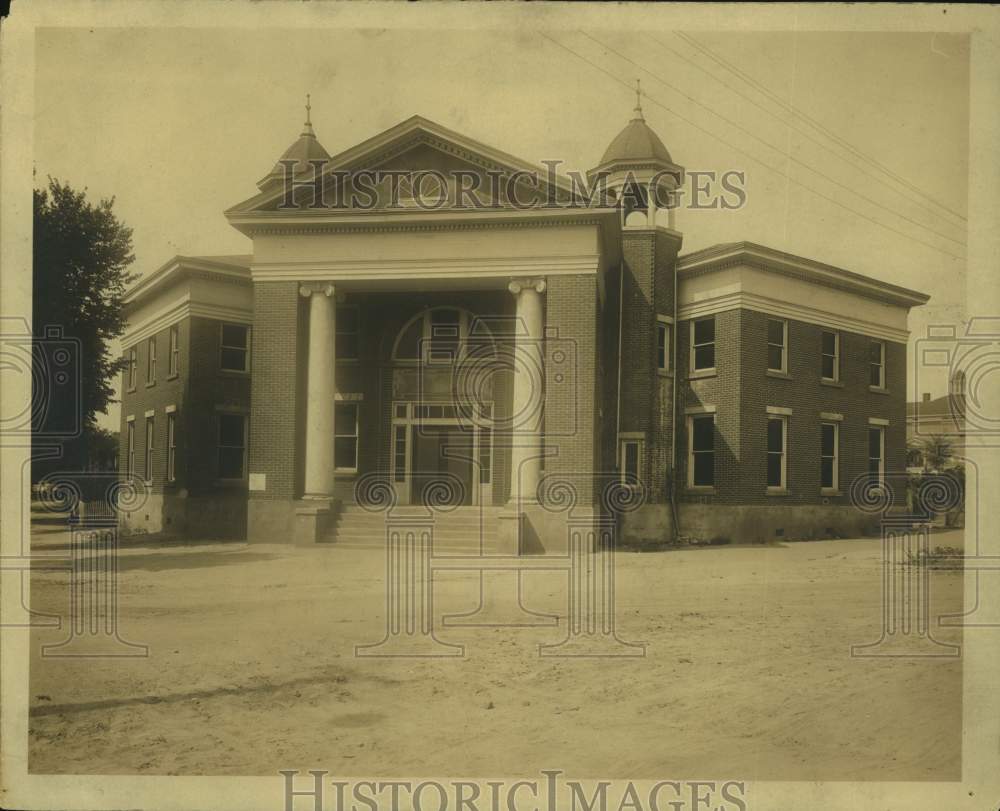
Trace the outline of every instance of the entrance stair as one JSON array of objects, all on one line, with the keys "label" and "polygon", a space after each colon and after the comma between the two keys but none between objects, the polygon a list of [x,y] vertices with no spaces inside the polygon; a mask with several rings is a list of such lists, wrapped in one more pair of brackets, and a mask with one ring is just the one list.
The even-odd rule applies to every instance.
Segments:
[{"label": "entrance stair", "polygon": [[432,530],[433,549],[436,554],[474,554],[495,552],[498,547],[498,517],[501,507],[461,506],[442,511],[419,506],[394,507],[389,514],[369,511],[357,505],[348,504],[340,507],[325,541],[348,549],[385,549],[387,527],[414,530],[422,526],[429,526]]}]

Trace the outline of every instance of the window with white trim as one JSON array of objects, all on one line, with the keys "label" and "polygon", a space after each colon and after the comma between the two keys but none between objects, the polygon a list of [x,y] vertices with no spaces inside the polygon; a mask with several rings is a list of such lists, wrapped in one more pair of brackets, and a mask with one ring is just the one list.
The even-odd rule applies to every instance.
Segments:
[{"label": "window with white trim", "polygon": [[138,352],[137,347],[131,347],[128,352],[127,375],[127,390],[132,391],[136,389],[136,381],[138,357]]},{"label": "window with white trim", "polygon": [[820,424],[821,434],[820,464],[821,474],[821,488],[828,490],[837,490],[839,486],[839,425],[835,422],[824,422]]},{"label": "window with white trim", "polygon": [[839,380],[839,370],[840,336],[838,332],[828,331],[823,331],[821,335],[821,375],[822,379],[835,382]]},{"label": "window with white trim", "polygon": [[168,482],[176,482],[176,412],[167,413],[167,462],[166,477]]},{"label": "window with white trim", "polygon": [[336,470],[346,472],[356,472],[358,467],[358,403],[338,403],[335,407],[335,436],[334,461]]},{"label": "window with white trim", "polygon": [[692,487],[713,487],[714,485],[715,418],[714,414],[704,414],[688,416],[688,484]]},{"label": "window with white trim", "polygon": [[156,338],[153,336],[147,340],[147,385],[152,385],[156,379]]},{"label": "window with white trim", "polygon": [[696,371],[715,370],[715,316],[710,317],[696,320],[691,322],[691,370]]},{"label": "window with white trim", "polygon": [[768,319],[767,326],[767,367],[769,371],[787,372],[787,338],[788,326],[787,321],[778,319]]},{"label": "window with white trim", "polygon": [[884,479],[884,428],[881,426],[874,426],[870,425],[868,429],[868,470],[869,474],[876,476],[880,482]]},{"label": "window with white trim", "polygon": [[343,305],[336,308],[336,352],[337,360],[358,360],[360,351],[360,331],[359,308],[355,305]]},{"label": "window with white trim", "polygon": [[169,332],[169,375],[172,376],[179,374],[179,358],[180,354],[179,345],[179,325],[175,324],[170,327]]},{"label": "window with white trim", "polygon": [[155,434],[155,421],[153,417],[147,417],[145,421],[145,443],[144,466],[144,477],[147,482],[152,481],[152,470],[154,446]]},{"label": "window with white trim", "polygon": [[238,414],[218,414],[218,478],[222,480],[244,480],[246,471],[247,435],[247,428],[248,420],[246,416]]},{"label": "window with white trim", "polygon": [[871,339],[869,347],[870,386],[878,388],[885,388],[885,342]]},{"label": "window with white trim", "polygon": [[783,490],[787,488],[787,417],[779,415],[769,415],[767,425],[767,465],[766,480],[767,488],[773,490]]},{"label": "window with white trim", "polygon": [[135,474],[135,425],[134,420],[130,420],[127,424],[127,447],[126,474],[128,478],[132,478]]},{"label": "window with white trim", "polygon": [[621,439],[620,444],[620,458],[619,462],[621,479],[622,483],[628,486],[638,486],[640,482],[640,465],[642,440],[638,439]]},{"label": "window with white trim", "polygon": [[225,371],[249,372],[250,368],[250,329],[247,325],[224,323],[220,325],[220,368]]},{"label": "window with white trim", "polygon": [[658,372],[669,372],[671,363],[672,324],[668,321],[663,316],[659,316],[656,326],[656,360]]}]

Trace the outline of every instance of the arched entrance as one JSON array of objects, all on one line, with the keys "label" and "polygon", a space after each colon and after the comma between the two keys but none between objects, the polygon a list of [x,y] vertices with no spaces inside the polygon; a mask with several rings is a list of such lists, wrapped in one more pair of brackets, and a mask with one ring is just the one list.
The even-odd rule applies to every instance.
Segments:
[{"label": "arched entrance", "polygon": [[484,320],[461,308],[447,306],[425,309],[400,329],[393,347],[393,397],[391,423],[391,475],[399,504],[427,504],[436,506],[491,505],[493,497],[493,378],[496,354],[493,336]]}]

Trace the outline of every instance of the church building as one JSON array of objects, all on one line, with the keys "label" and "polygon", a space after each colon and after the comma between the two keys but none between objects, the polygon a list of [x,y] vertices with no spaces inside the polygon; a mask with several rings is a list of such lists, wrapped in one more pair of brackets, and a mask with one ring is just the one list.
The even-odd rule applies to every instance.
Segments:
[{"label": "church building", "polygon": [[378,540],[384,509],[426,511],[462,533],[474,528],[487,550],[521,554],[564,550],[566,522],[616,520],[627,544],[666,542],[679,536],[726,542],[853,535],[871,529],[872,516],[851,505],[851,484],[858,476],[905,470],[907,315],[928,296],[803,257],[739,240],[684,254],[674,212],[683,204],[684,171],[645,120],[640,105],[584,180],[565,176],[416,116],[330,157],[309,122],[250,198],[224,212],[229,224],[251,240],[247,256],[176,256],[138,282],[126,295],[120,471],[145,482],[150,495],[141,511],[125,517],[127,531],[296,543]]}]

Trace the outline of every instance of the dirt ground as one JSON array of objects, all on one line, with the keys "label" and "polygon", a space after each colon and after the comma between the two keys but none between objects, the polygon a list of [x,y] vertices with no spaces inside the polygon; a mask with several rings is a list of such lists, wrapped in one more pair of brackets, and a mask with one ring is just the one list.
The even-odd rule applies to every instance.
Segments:
[{"label": "dirt ground", "polygon": [[[381,551],[214,543],[128,542],[119,555],[119,633],[125,640],[150,646],[146,658],[42,658],[39,647],[64,640],[66,628],[33,630],[31,673],[30,770],[37,773],[272,775],[279,769],[325,768],[338,775],[491,777],[536,776],[541,768],[563,769],[569,776],[646,779],[682,776],[750,780],[947,780],[961,777],[961,658],[851,658],[850,647],[880,638],[880,540],[861,539],[617,554],[617,618],[620,638],[648,643],[644,658],[539,658],[538,646],[565,637],[566,575],[557,571],[525,574],[525,603],[535,610],[563,614],[558,627],[440,628],[441,641],[465,645],[464,657],[424,659],[356,658],[354,647],[379,641],[385,634],[385,561]],[[434,591],[436,615],[473,610],[478,600],[478,574],[438,571]],[[31,574],[34,609],[66,615],[68,573],[42,569]],[[931,615],[962,610],[962,577],[954,572],[931,573]],[[70,535],[52,521],[35,527],[34,548],[40,554],[65,554]],[[936,534],[931,544],[960,546],[960,534]],[[960,643],[958,630],[934,630],[941,642]]]}]

